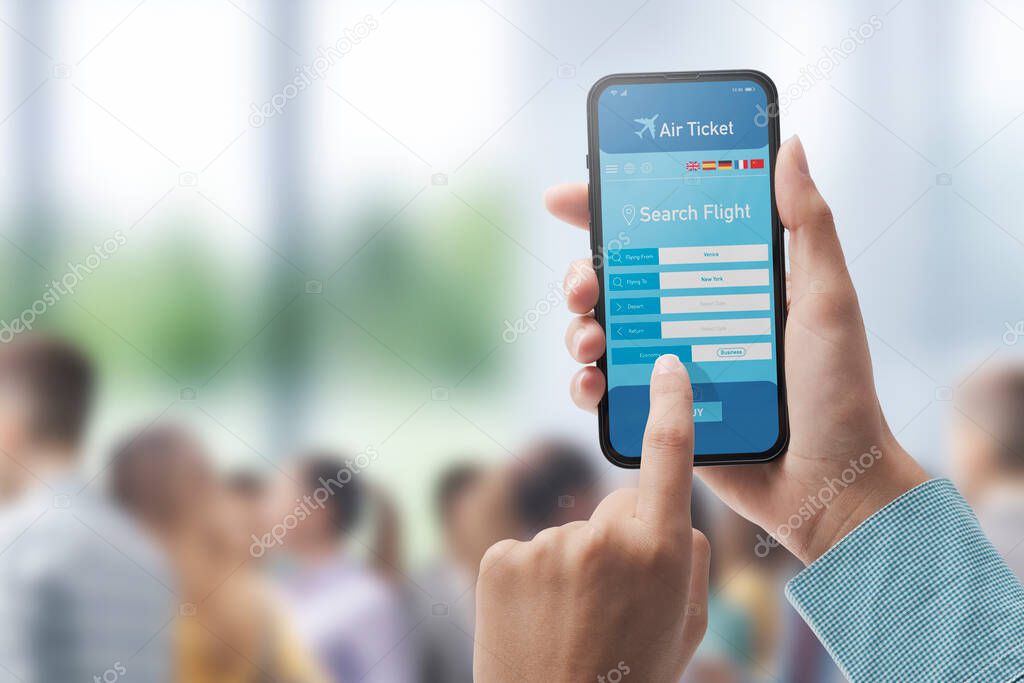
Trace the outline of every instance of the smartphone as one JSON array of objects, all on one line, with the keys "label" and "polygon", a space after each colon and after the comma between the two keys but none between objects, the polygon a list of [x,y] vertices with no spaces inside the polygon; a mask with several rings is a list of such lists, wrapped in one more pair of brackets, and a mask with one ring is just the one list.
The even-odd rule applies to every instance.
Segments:
[{"label": "smartphone", "polygon": [[599,80],[589,92],[588,109],[591,246],[601,292],[595,315],[606,334],[606,353],[598,364],[608,381],[599,410],[600,443],[607,458],[622,467],[638,467],[649,408],[649,382],[654,361],[662,354],[676,354],[686,365],[694,388],[695,465],[765,462],[784,452],[789,438],[783,366],[785,289],[783,237],[774,197],[774,165],[779,144],[777,91],[769,77],[757,71],[703,71],[612,75]]}]

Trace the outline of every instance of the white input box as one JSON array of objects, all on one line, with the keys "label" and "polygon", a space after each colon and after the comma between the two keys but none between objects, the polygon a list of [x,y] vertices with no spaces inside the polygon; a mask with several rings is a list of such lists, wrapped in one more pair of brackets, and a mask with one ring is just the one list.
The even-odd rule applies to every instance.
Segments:
[{"label": "white input box", "polygon": [[680,264],[742,262],[769,261],[769,248],[767,244],[754,244],[752,245],[739,245],[696,247],[672,247],[659,249],[659,263],[663,265]]},{"label": "white input box", "polygon": [[772,346],[770,342],[759,342],[744,344],[723,344],[695,345],[691,347],[692,362],[738,361],[751,360],[770,360],[772,356]]},{"label": "white input box", "polygon": [[662,338],[666,339],[687,338],[771,335],[771,318],[747,318],[738,319],[687,321],[662,321],[661,326]]},{"label": "white input box", "polygon": [[769,293],[757,293],[755,294],[683,296],[677,297],[662,297],[660,310],[662,314],[671,314],[713,312],[733,312],[770,310],[771,301]]},{"label": "white input box", "polygon": [[769,282],[769,269],[710,270],[674,272],[660,272],[660,289],[677,289],[758,286],[767,286]]}]

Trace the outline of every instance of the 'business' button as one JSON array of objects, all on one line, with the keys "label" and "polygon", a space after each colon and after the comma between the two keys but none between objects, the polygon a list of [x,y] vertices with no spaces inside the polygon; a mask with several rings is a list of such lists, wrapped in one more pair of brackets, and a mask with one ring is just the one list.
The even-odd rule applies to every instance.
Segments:
[{"label": "'business' button", "polygon": [[757,343],[695,345],[692,349],[692,361],[697,362],[707,362],[735,360],[739,361],[756,360],[770,360],[772,356],[772,342],[755,342]]}]

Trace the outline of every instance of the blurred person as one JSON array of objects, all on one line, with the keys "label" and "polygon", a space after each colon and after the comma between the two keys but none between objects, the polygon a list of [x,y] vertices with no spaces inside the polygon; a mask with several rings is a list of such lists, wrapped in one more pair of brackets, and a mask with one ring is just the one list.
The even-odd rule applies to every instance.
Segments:
[{"label": "blurred person", "polygon": [[83,681],[113,677],[123,681],[171,681],[172,659],[169,635],[164,627],[174,610],[171,580],[159,551],[130,520],[91,487],[92,481],[80,473],[82,441],[92,409],[95,379],[92,363],[73,344],[51,337],[26,334],[0,346],[0,562],[0,681],[31,683]]},{"label": "blurred person", "polygon": [[525,540],[543,529],[585,519],[591,514],[601,498],[596,469],[586,451],[574,443],[556,439],[544,439],[526,448],[513,467],[512,483],[514,512],[522,527],[522,538]]},{"label": "blurred person", "polygon": [[[795,136],[780,147],[773,171],[778,214],[789,232],[788,251],[790,271],[786,325],[786,376],[791,438],[784,455],[766,464],[701,467],[700,478],[723,502],[774,536],[807,567],[786,584],[786,595],[851,681],[957,680],[1017,681],[1024,672],[1024,587],[985,535],[964,498],[949,481],[930,478],[890,431],[875,391],[865,327],[831,211],[813,181],[802,142]],[[477,587],[476,678],[479,683],[520,680],[599,680],[613,671],[653,682],[677,681],[706,629],[708,543],[691,526],[690,507],[694,449],[693,392],[686,367],[675,355],[662,355],[654,364],[650,386],[650,410],[644,435],[638,488],[618,490],[604,499],[589,520],[545,530],[528,542],[505,539],[486,551]],[[569,309],[579,314],[566,336],[571,355],[588,365],[605,353],[604,330],[588,313],[599,303],[601,285],[587,261],[573,265],[579,282],[567,287]],[[578,184],[552,189],[546,197],[551,212],[583,228],[589,224],[587,186]],[[606,389],[601,368],[586,366],[571,380],[570,393],[579,406],[594,411]]]},{"label": "blurred person", "polygon": [[[722,650],[734,656],[734,662],[751,680],[778,678],[791,683],[839,681],[843,679],[832,660],[811,631],[784,598],[784,587],[787,579],[799,570],[799,562],[784,547],[769,541],[761,529],[726,506],[720,506],[714,522],[714,535],[710,537],[715,551],[712,564],[712,617],[709,630],[701,649],[711,640],[720,639]],[[733,610],[745,623],[744,637],[720,637],[714,618],[714,605]]]},{"label": "blurred person", "polygon": [[414,680],[412,654],[404,642],[412,627],[392,575],[383,575],[376,565],[359,561],[350,551],[348,542],[364,511],[367,490],[345,458],[328,452],[316,451],[300,455],[289,469],[289,476],[281,479],[279,522],[287,532],[280,539],[288,558],[280,575],[282,589],[303,641],[310,647],[329,676],[335,681],[373,683],[403,683]]},{"label": "blurred person", "polygon": [[418,592],[413,596],[420,602],[417,613],[443,617],[448,619],[427,619],[417,628],[419,680],[423,683],[472,683],[473,632],[475,607],[472,592],[480,557],[476,549],[476,528],[480,523],[472,504],[471,493],[484,475],[484,469],[476,464],[463,463],[450,468],[441,475],[435,494],[435,511],[442,530],[442,555],[417,577],[417,582],[427,593]]},{"label": "blurred person", "polygon": [[[463,563],[466,567],[477,567],[471,572],[474,578],[477,573],[480,561],[491,545],[504,538],[523,538],[527,535],[521,517],[518,513],[514,495],[514,485],[518,463],[514,461],[484,466],[471,484],[462,488],[460,509],[470,523],[460,529]],[[472,599],[472,595],[465,598]]]},{"label": "blurred person", "polygon": [[526,540],[545,528],[584,519],[592,512],[599,499],[598,475],[585,450],[568,441],[544,438],[530,443],[509,462],[491,467],[483,467],[467,464],[456,466],[442,476],[436,495],[436,509],[443,528],[444,554],[418,582],[430,595],[419,595],[417,613],[429,615],[429,619],[417,629],[420,646],[420,679],[425,682],[442,681],[455,683],[472,681],[472,658],[475,603],[473,587],[483,554],[495,542],[508,537]]},{"label": "blurred person", "polygon": [[717,549],[726,541],[722,538],[727,531],[722,523],[720,504],[712,501],[706,490],[695,485],[692,492],[691,513],[692,527],[702,532],[716,551],[710,558],[709,575],[708,629],[686,670],[684,683],[742,683],[750,679],[753,667],[753,630],[750,613],[719,594],[723,586],[728,585],[731,576],[723,570],[725,564]]},{"label": "blurred person", "polygon": [[996,547],[1019,577],[1024,581],[1024,363],[1018,362],[1001,365],[968,378],[955,395],[955,410],[952,425],[952,476],[977,513],[980,523]]},{"label": "blurred person", "polygon": [[[749,637],[749,623],[742,611],[731,605],[711,598],[708,605],[708,628],[682,678],[682,683],[743,683],[752,680],[750,661],[741,658]],[[722,635],[723,631],[729,635]]]},{"label": "blurred person", "polygon": [[789,683],[845,683],[847,679],[840,672],[811,627],[792,606],[787,604],[782,607],[781,622],[778,626],[782,636],[779,658],[779,679]]},{"label": "blurred person", "polygon": [[791,557],[783,548],[774,548],[765,554],[757,543],[762,530],[730,509],[720,509],[716,522],[717,532],[713,547],[718,558],[718,582],[714,585],[717,597],[738,609],[748,618],[750,626],[748,648],[745,664],[753,671],[777,673],[777,656],[782,633],[783,595],[782,591],[785,581],[779,569],[793,568],[786,560]]},{"label": "blurred person", "polygon": [[160,424],[143,430],[123,444],[116,454],[113,491],[117,500],[151,530],[167,550],[181,587],[179,614],[175,626],[177,634],[178,680],[187,683],[260,683],[267,681],[294,683],[319,683],[325,680],[307,651],[302,648],[281,609],[258,574],[250,570],[245,553],[250,520],[246,519],[212,466],[203,445],[187,431],[176,426]]},{"label": "blurred person", "polygon": [[[275,523],[271,500],[271,490],[266,473],[252,468],[243,468],[230,473],[223,479],[228,501],[232,504],[238,521],[242,529],[243,537],[258,540]],[[250,562],[258,563],[266,555],[261,553],[259,558],[255,557],[251,546],[245,549],[244,557],[248,557]]]},{"label": "blurred person", "polygon": [[403,569],[401,521],[398,508],[393,499],[383,487],[368,485],[365,490],[372,509],[372,535],[370,553],[372,565],[376,572],[396,587],[404,585],[405,575]]}]

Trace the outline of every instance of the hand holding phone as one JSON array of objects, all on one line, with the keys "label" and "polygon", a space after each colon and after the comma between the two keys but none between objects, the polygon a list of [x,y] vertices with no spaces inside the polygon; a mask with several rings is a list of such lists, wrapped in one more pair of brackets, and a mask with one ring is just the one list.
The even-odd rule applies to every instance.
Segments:
[{"label": "hand holding phone", "polygon": [[[780,147],[775,170],[775,188],[779,214],[789,233],[790,285],[785,337],[787,400],[792,435],[785,455],[767,464],[700,468],[698,474],[726,504],[767,531],[804,562],[810,563],[858,524],[894,498],[927,479],[927,475],[902,448],[885,421],[875,391],[866,336],[855,291],[848,272],[831,213],[811,177],[802,143],[795,137]],[[605,353],[605,332],[590,314],[599,301],[598,280],[588,261],[574,263],[567,277],[568,307],[580,316],[570,324],[569,350],[576,360],[589,365]],[[589,225],[588,190],[584,183],[552,187],[545,199],[552,214],[585,230]],[[598,366],[587,365],[571,380],[571,394],[577,405],[594,412],[605,393],[605,376]]]}]

